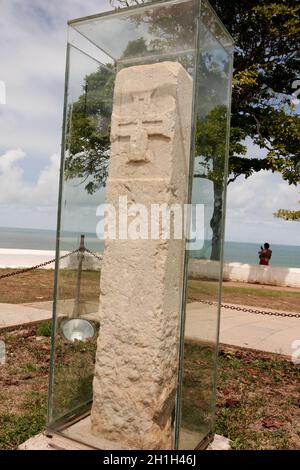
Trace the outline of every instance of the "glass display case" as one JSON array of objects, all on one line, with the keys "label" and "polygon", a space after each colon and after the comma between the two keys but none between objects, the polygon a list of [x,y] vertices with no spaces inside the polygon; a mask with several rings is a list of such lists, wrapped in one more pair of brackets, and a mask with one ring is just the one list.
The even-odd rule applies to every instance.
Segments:
[{"label": "glass display case", "polygon": [[[229,140],[231,91],[234,42],[206,0],[171,0],[150,3],[70,21],[67,57],[64,116],[58,216],[52,346],[48,412],[48,432],[57,433],[93,448],[104,449],[122,448],[185,449],[204,449],[213,438],[214,424],[225,210]],[[188,209],[184,242],[162,242],[138,236],[128,244],[124,236],[107,243],[107,203],[124,194],[136,203],[153,204],[178,201]],[[161,263],[152,264],[154,257],[163,256],[163,249],[169,253]],[[157,307],[160,294],[163,300],[161,310]],[[147,442],[144,435],[153,433]]]}]

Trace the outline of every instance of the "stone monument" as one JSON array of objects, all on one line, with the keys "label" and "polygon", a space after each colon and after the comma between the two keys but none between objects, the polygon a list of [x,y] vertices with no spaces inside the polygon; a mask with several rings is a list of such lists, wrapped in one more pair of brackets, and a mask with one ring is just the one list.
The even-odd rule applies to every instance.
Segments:
[{"label": "stone monument", "polygon": [[[96,436],[119,443],[124,448],[151,449],[172,449],[172,423],[177,385],[180,318],[185,241],[184,237],[178,238],[151,237],[151,229],[147,228],[149,239],[127,239],[121,231],[115,240],[106,239],[101,275],[100,314],[101,327],[98,340],[93,388],[93,405],[91,413],[92,432]],[[192,79],[181,65],[175,62],[162,63],[129,67],[118,72],[115,85],[111,135],[111,150],[106,201],[117,209],[120,196],[127,198],[128,206],[138,203],[146,207],[150,215],[153,204],[183,205],[187,202],[192,106]]]}]

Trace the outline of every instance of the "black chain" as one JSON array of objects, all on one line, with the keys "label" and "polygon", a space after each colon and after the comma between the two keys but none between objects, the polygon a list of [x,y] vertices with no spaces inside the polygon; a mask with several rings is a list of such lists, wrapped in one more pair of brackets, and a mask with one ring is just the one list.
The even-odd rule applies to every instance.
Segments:
[{"label": "black chain", "polygon": [[102,257],[100,256],[99,256],[87,248],[85,248],[85,251],[90,254],[96,258],[100,261],[102,261]]},{"label": "black chain", "polygon": [[[300,314],[296,314],[279,312],[272,312],[268,311],[249,308],[234,306],[233,305],[221,304],[221,308],[227,309],[244,312],[255,314],[266,315],[278,317],[296,318],[300,319]],[[55,259],[44,262],[38,265],[31,267],[22,269],[9,273],[0,276],[0,280],[36,270],[37,269],[44,267],[55,262]],[[103,258],[97,255],[89,249],[85,248],[84,251],[90,254],[96,258],[101,262]],[[68,254],[64,255],[59,258],[61,260],[81,251],[80,248],[68,253]],[[218,305],[216,302],[200,300],[201,303],[208,305]]]},{"label": "black chain", "polygon": [[[273,316],[280,317],[296,318],[300,318],[300,314],[296,314],[280,312],[272,312],[268,311],[249,308],[234,306],[233,305],[221,304],[221,308],[227,309],[256,314]],[[209,301],[199,300],[199,302],[209,305],[219,305],[215,302]]]},{"label": "black chain", "polygon": [[[56,261],[55,257],[54,259],[44,262],[32,267],[20,269],[21,270],[14,271],[0,276],[0,280],[6,278],[12,277],[18,275],[33,271],[40,268],[44,267],[55,262]],[[92,255],[100,261],[102,261],[102,258],[94,253],[90,250],[86,248],[83,249],[85,250],[77,249],[64,255],[59,258],[61,260],[66,258],[76,253],[80,253],[82,251],[87,252]]]}]

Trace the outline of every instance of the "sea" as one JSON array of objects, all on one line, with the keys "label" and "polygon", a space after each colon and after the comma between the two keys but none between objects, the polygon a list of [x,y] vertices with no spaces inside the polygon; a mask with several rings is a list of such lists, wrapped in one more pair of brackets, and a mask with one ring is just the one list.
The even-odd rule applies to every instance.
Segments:
[{"label": "sea", "polygon": [[[55,250],[56,231],[51,230],[24,229],[0,227],[0,248],[6,249]],[[230,262],[237,262],[254,264],[258,264],[258,252],[262,243],[251,243],[230,241],[226,241],[224,255],[225,261]],[[272,253],[271,265],[281,267],[293,267],[300,268],[300,246],[291,246],[287,245],[271,244]],[[103,242],[98,240],[95,234],[87,234],[86,239],[86,247],[97,252],[102,251],[103,246]],[[68,249],[68,245],[74,249],[74,240],[79,237],[71,232],[65,235],[65,244],[64,249]],[[209,258],[210,247],[208,242],[205,247],[205,252],[193,252],[192,256],[198,258]]]}]

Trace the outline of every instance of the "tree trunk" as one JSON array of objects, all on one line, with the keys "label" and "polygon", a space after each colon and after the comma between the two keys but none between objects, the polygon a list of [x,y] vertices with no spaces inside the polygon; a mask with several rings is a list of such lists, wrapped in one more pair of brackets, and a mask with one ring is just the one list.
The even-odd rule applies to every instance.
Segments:
[{"label": "tree trunk", "polygon": [[211,260],[215,260],[219,261],[221,256],[222,227],[223,203],[223,185],[218,182],[214,182],[214,210],[212,218],[210,224],[213,234],[212,239],[212,243]]}]

